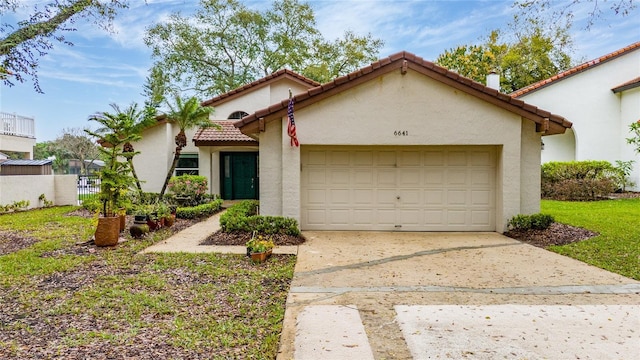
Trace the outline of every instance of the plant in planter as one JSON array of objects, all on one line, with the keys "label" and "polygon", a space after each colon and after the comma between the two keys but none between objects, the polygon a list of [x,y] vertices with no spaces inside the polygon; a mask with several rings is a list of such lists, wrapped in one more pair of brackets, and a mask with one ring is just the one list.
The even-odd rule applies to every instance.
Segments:
[{"label": "plant in planter", "polygon": [[207,177],[196,175],[181,175],[172,177],[171,178],[168,185],[168,189],[173,199],[181,206],[195,206],[201,203],[205,196],[208,190]]},{"label": "plant in planter", "polygon": [[262,235],[255,236],[255,231],[252,237],[246,244],[247,248],[247,255],[251,257],[252,261],[257,262],[263,262],[270,256],[275,245],[271,237],[267,237]]},{"label": "plant in planter", "polygon": [[101,213],[96,230],[95,241],[96,246],[112,246],[117,244],[120,230],[120,219],[117,215],[117,211],[123,208],[129,187],[135,182],[130,173],[129,163],[119,160],[126,158],[122,145],[131,139],[120,134],[119,130],[122,125],[121,117],[104,112],[90,116],[90,120],[96,121],[103,127],[95,131],[85,130],[88,134],[97,138],[100,144],[110,144],[110,147],[100,147],[99,149],[106,164],[100,172],[100,190],[99,197],[101,204]]},{"label": "plant in planter", "polygon": [[161,222],[164,226],[169,227],[173,225],[175,221],[175,213],[172,214],[171,207],[170,209],[169,205],[163,202],[161,202],[156,205],[158,219],[161,219]]}]

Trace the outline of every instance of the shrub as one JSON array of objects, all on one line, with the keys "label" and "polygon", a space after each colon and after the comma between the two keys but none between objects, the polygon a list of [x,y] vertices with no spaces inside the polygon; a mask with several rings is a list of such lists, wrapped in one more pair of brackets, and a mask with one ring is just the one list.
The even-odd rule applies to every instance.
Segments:
[{"label": "shrub", "polygon": [[181,175],[179,176],[175,176],[171,178],[168,184],[168,189],[172,196],[176,198],[188,199],[187,202],[191,205],[201,204],[208,190],[207,177],[196,175]]},{"label": "shrub", "polygon": [[615,178],[617,171],[608,161],[574,161],[572,162],[550,162],[542,165],[541,193],[543,198],[547,198],[561,200],[595,200],[605,197],[616,189]]},{"label": "shrub", "polygon": [[627,186],[633,186],[636,184],[628,178],[630,177],[633,168],[634,160],[625,161],[617,160],[615,162],[613,178],[614,178],[617,189],[625,193]]},{"label": "shrub", "polygon": [[181,207],[177,208],[176,213],[176,218],[187,219],[192,219],[207,216],[214,214],[219,211],[222,207],[223,202],[220,198],[211,202],[191,207]]},{"label": "shrub", "polygon": [[511,218],[508,223],[508,228],[515,230],[523,230],[523,231],[532,229],[541,230],[545,230],[555,221],[553,216],[547,214],[537,213],[539,214],[525,215],[520,214]]},{"label": "shrub", "polygon": [[259,202],[254,200],[244,200],[230,207],[220,218],[221,229],[225,232],[240,231],[247,231],[251,232],[255,231],[262,234],[282,234],[298,236],[300,233],[296,219],[279,216],[262,216],[257,214]]}]

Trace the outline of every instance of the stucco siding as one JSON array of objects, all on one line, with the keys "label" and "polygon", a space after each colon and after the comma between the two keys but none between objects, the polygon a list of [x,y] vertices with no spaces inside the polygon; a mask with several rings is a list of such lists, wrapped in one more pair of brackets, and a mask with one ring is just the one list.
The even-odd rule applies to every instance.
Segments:
[{"label": "stucco siding", "polygon": [[141,141],[134,143],[134,148],[141,153],[135,156],[133,160],[136,172],[142,183],[143,190],[147,192],[160,192],[167,172],[173,157],[173,152],[175,148],[171,134],[171,125],[167,123],[163,123],[148,129],[144,132]]},{"label": "stucco siding", "polygon": [[[498,150],[496,169],[496,229],[501,232],[505,230],[507,221],[510,217],[523,212],[535,212],[539,207],[539,183],[535,184],[535,176],[539,179],[540,135],[535,133],[535,124],[517,115],[419,74],[410,71],[403,76],[398,72],[393,72],[295,111],[298,137],[302,145],[408,145],[493,145]],[[300,222],[300,149],[290,146],[286,130],[287,119],[285,115],[281,120],[269,123],[265,132],[260,134],[261,208],[263,214],[294,217]]]},{"label": "stucco siding", "polygon": [[24,159],[33,159],[33,149],[37,139],[10,135],[0,134],[0,152],[3,151],[20,152],[26,154]]},{"label": "stucco siding", "polygon": [[[283,167],[282,154],[284,142],[282,134],[283,128],[280,122],[275,121],[270,123],[266,127],[265,132],[260,133],[260,147],[259,152],[260,160],[259,164],[260,178],[260,212],[264,215],[283,215]],[[299,164],[288,164],[288,166],[299,167]],[[299,203],[299,199],[295,201]]]},{"label": "stucco siding", "polygon": [[521,166],[521,180],[522,184],[521,191],[521,204],[520,213],[525,214],[531,214],[538,213],[540,210],[541,169],[540,160],[541,135],[535,132],[535,126],[532,122],[522,119],[522,129]]},{"label": "stucco siding", "polygon": [[[630,97],[631,103],[640,102],[638,89],[627,90],[619,94],[614,94],[611,89],[639,76],[640,72],[640,51],[636,50],[612,60],[592,67],[580,73],[556,81],[545,87],[524,95],[520,99],[554,113],[560,114],[573,123],[573,130],[575,137],[575,160],[606,160],[614,164],[616,160],[636,160],[634,174],[638,173],[640,165],[638,157],[634,155],[625,139],[629,136],[628,125],[634,119],[640,119],[640,108],[631,104],[631,110],[626,107]],[[568,134],[544,137],[545,148],[542,154],[542,161],[564,161],[572,156],[566,154],[566,143],[573,141]]]}]

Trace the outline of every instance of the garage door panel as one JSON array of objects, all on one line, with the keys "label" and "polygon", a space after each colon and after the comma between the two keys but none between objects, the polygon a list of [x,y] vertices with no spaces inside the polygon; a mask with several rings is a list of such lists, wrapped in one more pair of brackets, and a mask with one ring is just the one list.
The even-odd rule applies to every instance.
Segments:
[{"label": "garage door panel", "polygon": [[322,209],[310,209],[305,212],[307,224],[313,226],[325,226],[327,222],[326,219],[326,210]]},{"label": "garage door panel", "polygon": [[378,169],[377,174],[377,181],[376,185],[379,187],[391,187],[395,189],[396,185],[396,169],[394,168],[388,169],[390,168],[381,168],[383,169]]},{"label": "garage door panel", "polygon": [[329,217],[330,225],[348,225],[350,222],[349,209],[335,209],[335,208],[329,210]]},{"label": "garage door panel", "polygon": [[447,213],[447,225],[460,225],[458,226],[464,225],[467,223],[466,214],[467,216],[467,211],[465,210],[448,210]]},{"label": "garage door panel", "polygon": [[354,157],[354,161],[353,165],[358,166],[365,166],[370,167],[374,165],[374,156],[372,151],[356,151]]},{"label": "garage door panel", "polygon": [[485,206],[489,207],[492,205],[492,201],[491,192],[488,190],[476,190],[471,192],[471,205],[474,206]]},{"label": "garage door panel", "polygon": [[331,204],[340,205],[348,205],[351,203],[350,196],[350,190],[348,189],[331,189],[330,192],[330,200],[329,200]]},{"label": "garage door panel", "polygon": [[394,189],[377,189],[376,194],[377,192],[376,201],[376,205],[382,207],[391,207],[395,208],[397,200],[397,191]]},{"label": "garage door panel", "polygon": [[350,161],[349,156],[349,152],[347,151],[331,151],[329,157],[330,161],[328,165],[333,166],[349,166]]},{"label": "garage door panel", "polygon": [[343,185],[350,186],[350,173],[349,169],[335,169],[330,171],[330,185],[334,186],[337,185]]},{"label": "garage door panel", "polygon": [[374,189],[353,189],[354,199],[353,203],[360,208],[364,206],[373,208],[375,204],[375,200],[376,198]]},{"label": "garage door panel", "polygon": [[306,230],[374,230],[437,231],[495,231],[495,177],[496,161],[495,148],[489,146],[475,147],[455,146],[391,147],[367,148],[354,146],[332,147],[302,147],[301,194],[302,198],[301,227]]},{"label": "garage door panel", "polygon": [[326,190],[322,189],[310,189],[306,191],[306,195],[308,204],[315,206],[324,206],[326,203]]}]

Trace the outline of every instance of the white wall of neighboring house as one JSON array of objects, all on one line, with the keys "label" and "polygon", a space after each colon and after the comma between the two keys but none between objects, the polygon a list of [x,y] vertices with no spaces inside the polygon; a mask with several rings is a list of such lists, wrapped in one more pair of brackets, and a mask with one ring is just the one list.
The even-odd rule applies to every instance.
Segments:
[{"label": "white wall of neighboring house", "polygon": [[545,163],[550,161],[593,160],[605,160],[615,164],[616,160],[626,161],[636,160],[631,180],[638,184],[635,189],[640,189],[640,157],[625,140],[630,136],[629,125],[634,122],[640,120],[640,88],[627,90],[616,94],[610,90],[640,76],[640,48],[605,62],[591,67],[576,74],[553,82],[547,86],[523,95],[518,98],[553,113],[560,114],[573,123],[572,130],[560,135],[547,136],[543,138],[544,148],[541,161]]}]

